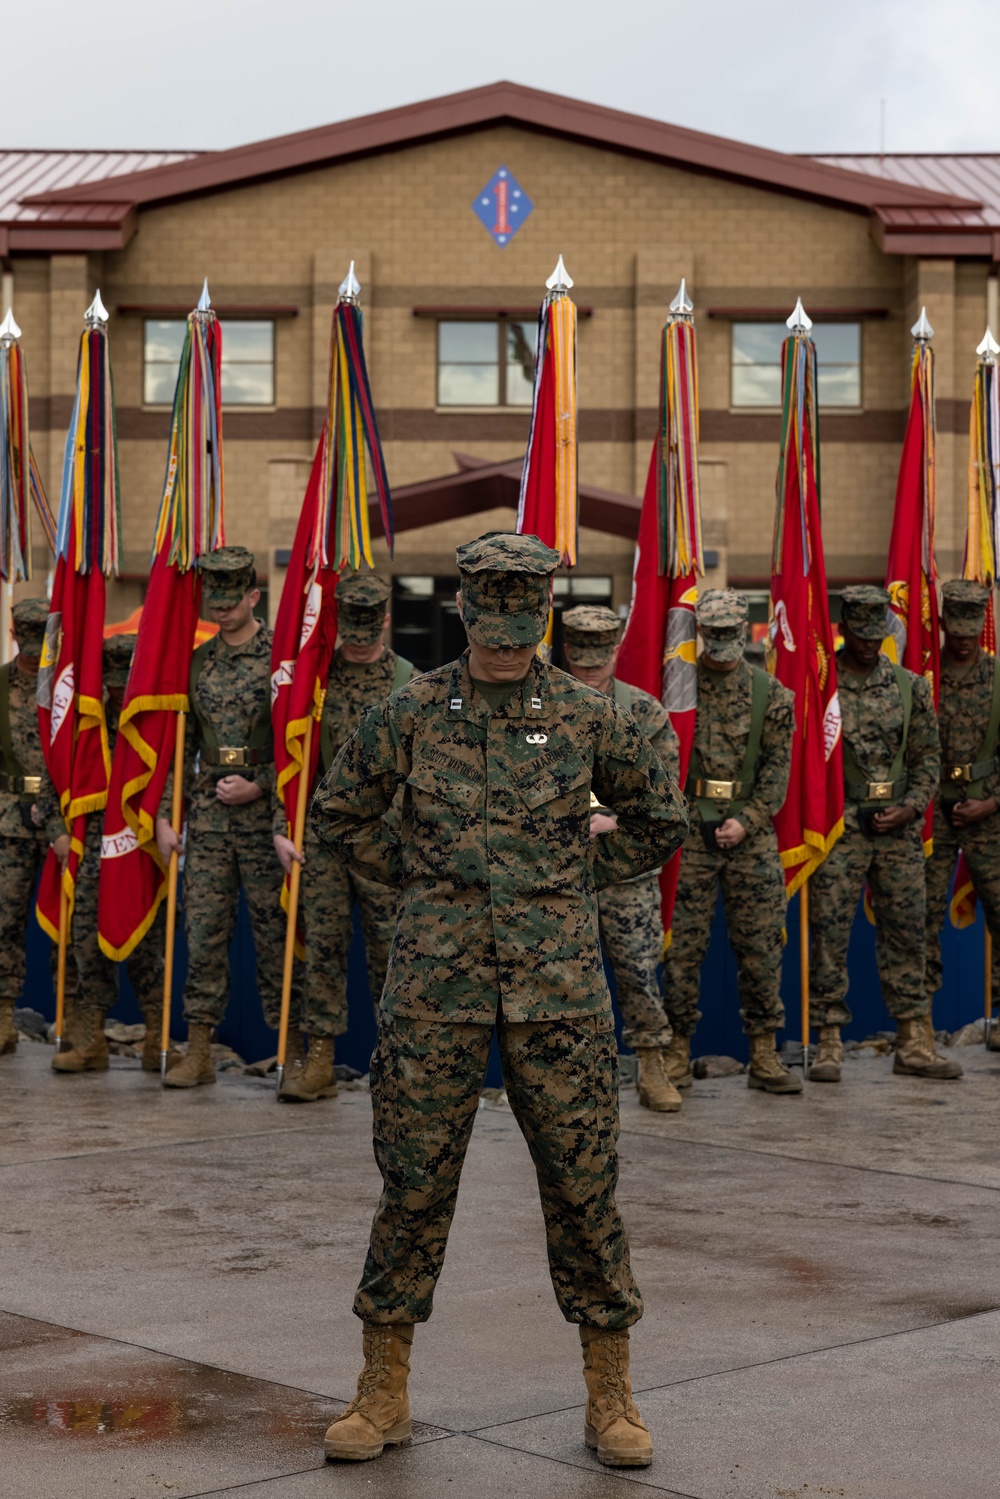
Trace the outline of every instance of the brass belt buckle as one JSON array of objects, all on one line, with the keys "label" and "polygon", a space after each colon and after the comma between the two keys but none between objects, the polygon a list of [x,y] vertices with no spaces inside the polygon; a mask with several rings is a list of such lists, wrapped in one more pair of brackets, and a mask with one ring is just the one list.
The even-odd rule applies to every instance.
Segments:
[{"label": "brass belt buckle", "polygon": [[701,795],[708,799],[718,802],[729,801],[733,799],[735,792],[735,783],[731,781],[725,781],[708,779],[701,783],[702,788]]},{"label": "brass belt buckle", "polygon": [[947,779],[952,782],[967,782],[971,781],[971,772],[972,768],[971,764],[958,764],[947,767]]},{"label": "brass belt buckle", "polygon": [[30,794],[37,795],[41,789],[41,776],[25,776],[21,778],[22,788],[22,794]]},{"label": "brass belt buckle", "polygon": [[893,798],[894,782],[890,781],[877,781],[867,783],[867,800],[889,801]]},{"label": "brass belt buckle", "polygon": [[219,753],[220,759],[220,764],[226,766],[238,766],[242,767],[245,763],[245,752],[243,748],[227,747],[220,747]]}]

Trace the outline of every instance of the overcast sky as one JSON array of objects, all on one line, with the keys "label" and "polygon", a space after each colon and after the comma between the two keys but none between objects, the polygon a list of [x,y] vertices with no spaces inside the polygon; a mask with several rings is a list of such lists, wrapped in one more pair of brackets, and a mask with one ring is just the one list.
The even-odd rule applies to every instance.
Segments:
[{"label": "overcast sky", "polygon": [[504,78],[717,134],[789,151],[879,151],[880,99],[885,100],[887,151],[1000,151],[1000,0],[772,0],[764,6],[743,0],[430,0],[283,0],[91,0],[85,7],[62,0],[8,0],[0,30],[0,147],[225,147],[332,122]]}]

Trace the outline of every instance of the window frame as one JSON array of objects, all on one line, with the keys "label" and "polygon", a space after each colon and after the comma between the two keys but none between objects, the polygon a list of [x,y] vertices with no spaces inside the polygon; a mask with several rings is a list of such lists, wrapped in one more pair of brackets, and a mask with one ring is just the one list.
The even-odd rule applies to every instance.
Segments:
[{"label": "window frame", "polygon": [[[480,314],[463,317],[452,315],[438,317],[435,321],[435,410],[451,412],[531,412],[532,401],[513,403],[507,402],[507,328],[512,325],[532,325],[532,319],[524,316],[501,313],[486,317]],[[496,362],[498,399],[496,403],[470,403],[444,402],[441,398],[441,365],[459,365],[459,361],[441,360],[441,329],[445,324],[470,323],[496,327]],[[537,357],[537,324],[536,320],[536,353]]]},{"label": "window frame", "polygon": [[[253,315],[242,316],[228,315],[219,319],[223,332],[223,363],[225,367],[225,324],[250,323],[269,325],[271,332],[271,400],[265,403],[237,402],[223,400],[222,410],[252,412],[264,412],[276,410],[277,404],[278,370],[277,351],[277,320],[272,316]],[[172,409],[173,397],[167,402],[151,401],[146,399],[146,373],[148,365],[146,354],[146,331],[148,325],[167,324],[186,326],[187,317],[153,316],[145,313],[142,317],[141,367],[142,408],[151,411],[163,411]],[[233,364],[247,363],[259,364],[260,361],[237,361]],[[162,366],[167,361],[151,361]],[[176,386],[176,366],[174,384]]]},{"label": "window frame", "polygon": [[[735,351],[735,331],[737,327],[786,327],[783,336],[787,336],[787,326],[769,318],[735,317],[729,320],[729,409],[732,414],[781,412],[780,383],[779,377],[779,398],[777,404],[764,404],[737,402],[734,397]],[[820,413],[858,414],[864,411],[864,318],[855,317],[815,319],[813,327],[848,326],[856,328],[858,335],[858,400],[852,405],[825,403],[819,399]],[[769,365],[757,365],[758,368],[774,368]],[[836,368],[848,368],[853,366],[836,365]],[[778,367],[780,378],[780,357]]]}]

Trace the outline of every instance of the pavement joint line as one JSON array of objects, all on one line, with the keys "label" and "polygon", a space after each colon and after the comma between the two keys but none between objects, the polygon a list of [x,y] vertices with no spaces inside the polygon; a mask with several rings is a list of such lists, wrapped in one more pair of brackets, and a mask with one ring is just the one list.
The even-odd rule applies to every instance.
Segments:
[{"label": "pavement joint line", "polygon": [[37,1166],[64,1161],[80,1160],[126,1153],[149,1152],[164,1150],[175,1150],[189,1146],[210,1145],[234,1141],[294,1133],[316,1133],[324,1127],[318,1123],[311,1127],[303,1123],[298,1126],[290,1125],[274,1129],[252,1130],[236,1134],[191,1138],[181,1138],[148,1144],[130,1146],[117,1145],[17,1161],[0,1161],[0,1169],[13,1169],[23,1166]]},{"label": "pavement joint line", "polygon": [[671,1499],[704,1499],[697,1495],[630,1477],[627,1469],[615,1469],[598,1463],[596,1457],[591,1461],[576,1461],[523,1448],[492,1438],[482,1436],[475,1432],[464,1433],[475,1440],[509,1451],[519,1452],[544,1461],[567,1467],[575,1471],[594,1472],[605,1480],[619,1480],[626,1483],[641,1483],[644,1489],[666,1495]]},{"label": "pavement joint line", "polygon": [[1000,1185],[967,1181],[963,1179],[895,1169],[800,1155],[708,1140],[694,1140],[683,1137],[674,1137],[645,1130],[632,1129],[623,1125],[619,1135],[637,1139],[649,1139],[669,1142],[672,1146],[680,1145],[750,1155],[778,1161],[791,1161],[812,1166],[827,1167],[917,1181],[924,1181],[996,1193],[1000,1191]]},{"label": "pavement joint line", "polygon": [[212,1499],[213,1495],[236,1493],[249,1490],[266,1483],[275,1483],[311,1473],[320,1472],[325,1467],[325,1463],[321,1465],[315,1465],[299,1470],[292,1470],[288,1472],[279,1472],[257,1479],[240,1481],[235,1484],[218,1486],[208,1491],[191,1491],[181,1499]]}]

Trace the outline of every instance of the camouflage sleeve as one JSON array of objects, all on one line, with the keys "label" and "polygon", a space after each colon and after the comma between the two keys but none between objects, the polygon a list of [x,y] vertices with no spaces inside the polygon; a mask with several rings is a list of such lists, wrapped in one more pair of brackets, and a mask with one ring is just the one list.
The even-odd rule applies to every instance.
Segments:
[{"label": "camouflage sleeve", "polygon": [[398,887],[401,877],[400,833],[385,820],[399,786],[404,783],[409,773],[391,703],[385,702],[367,711],[357,730],[340,749],[326,777],[311,799],[310,822],[316,837],[354,873],[384,885]]},{"label": "camouflage sleeve", "polygon": [[666,709],[658,704],[654,704],[660,711],[652,716],[651,732],[647,730],[648,741],[653,748],[672,781],[679,782],[679,740]]},{"label": "camouflage sleeve", "polygon": [[661,866],[682,843],[689,827],[685,802],[660,760],[631,717],[608,700],[605,706],[602,730],[593,765],[592,786],[599,800],[617,816],[617,828],[595,840],[593,859],[595,881],[598,890]]},{"label": "camouflage sleeve", "polygon": [[770,699],[766,713],[761,742],[761,753],[752,795],[736,818],[750,834],[760,831],[779,812],[787,794],[791,765],[792,743],[795,725],[794,694],[772,678],[770,688]]},{"label": "camouflage sleeve", "polygon": [[42,772],[40,789],[35,804],[35,819],[38,826],[44,829],[51,845],[55,843],[56,839],[67,831],[60,809],[59,800],[46,767]]},{"label": "camouflage sleeve", "polygon": [[938,788],[940,780],[941,766],[938,725],[930,685],[923,677],[914,675],[912,685],[912,709],[907,741],[906,763],[908,786],[900,804],[914,809],[918,817],[922,816]]}]

